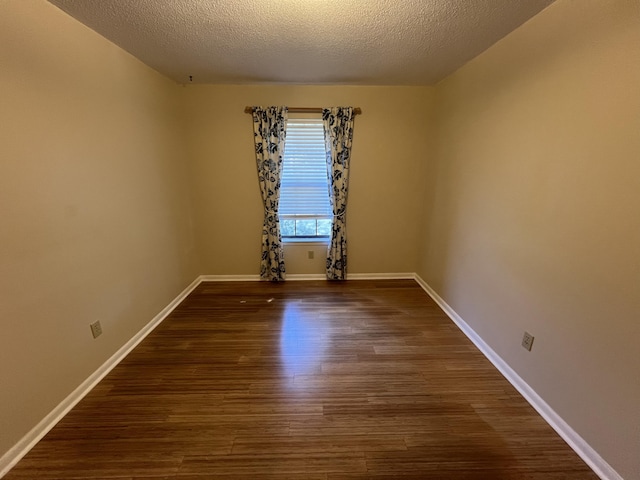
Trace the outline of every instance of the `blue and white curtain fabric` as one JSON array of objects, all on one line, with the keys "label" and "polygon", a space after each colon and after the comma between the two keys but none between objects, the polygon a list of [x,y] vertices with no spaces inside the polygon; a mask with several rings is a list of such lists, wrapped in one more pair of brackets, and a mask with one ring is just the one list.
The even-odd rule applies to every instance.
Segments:
[{"label": "blue and white curtain fabric", "polygon": [[261,279],[272,281],[281,281],[285,279],[285,266],[278,211],[285,140],[287,116],[288,112],[287,107],[253,107],[254,140],[258,175],[264,209],[264,219],[262,236]]},{"label": "blue and white curtain fabric", "polygon": [[324,129],[327,170],[329,185],[329,194],[333,215],[331,240],[329,245],[326,266],[326,273],[329,280],[346,280],[347,261],[346,213],[351,149],[353,133],[353,107],[334,107],[323,109],[322,113]]}]

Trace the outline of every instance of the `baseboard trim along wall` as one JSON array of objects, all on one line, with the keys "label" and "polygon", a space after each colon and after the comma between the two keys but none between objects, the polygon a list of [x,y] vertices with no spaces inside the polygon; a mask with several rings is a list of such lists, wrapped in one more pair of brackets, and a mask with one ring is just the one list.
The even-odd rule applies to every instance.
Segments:
[{"label": "baseboard trim along wall", "polygon": [[[589,466],[602,480],[625,480],[581,437],[518,375],[424,280],[416,273],[365,273],[348,275],[348,280],[401,279],[414,279],[485,356],[547,422]],[[81,400],[150,333],[202,282],[241,281],[260,281],[259,275],[201,275],[195,280],[157,315],[81,384],[44,418],[0,459],[0,479],[16,464]],[[287,280],[325,280],[325,276],[321,274],[292,274],[287,276]]]},{"label": "baseboard trim along wall", "polygon": [[554,411],[492,348],[448,305],[420,276],[416,274],[415,280],[483,354],[543,418],[587,464],[602,480],[624,480],[597,452]]},{"label": "baseboard trim along wall", "polygon": [[236,281],[260,281],[260,275],[202,275],[196,280],[198,283],[205,282],[213,282]]},{"label": "baseboard trim along wall", "polygon": [[363,273],[347,274],[347,280],[368,280],[401,279],[415,279],[415,273],[408,273]]},{"label": "baseboard trim along wall", "polygon": [[[201,275],[199,281],[206,282],[242,281],[261,281],[260,275]],[[286,274],[286,281],[318,280],[326,280],[326,276],[322,274]]]},{"label": "baseboard trim along wall", "polygon": [[197,278],[146,325],[83,382],[56,407],[47,415],[7,452],[0,459],[0,478],[7,474],[10,469],[15,465],[77,404],[147,336],[195,289],[201,283],[201,279]]},{"label": "baseboard trim along wall", "polygon": [[[403,272],[405,273],[356,273],[347,275],[347,280],[366,280],[389,279],[415,279],[415,273]],[[236,281],[261,281],[260,275],[203,275],[199,277],[200,281],[207,282]],[[286,281],[309,281],[326,280],[326,274],[286,274]]]}]

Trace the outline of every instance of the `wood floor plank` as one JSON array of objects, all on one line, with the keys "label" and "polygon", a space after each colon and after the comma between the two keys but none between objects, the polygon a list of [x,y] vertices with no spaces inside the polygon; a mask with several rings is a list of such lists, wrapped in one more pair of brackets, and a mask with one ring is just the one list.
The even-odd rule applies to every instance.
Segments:
[{"label": "wood floor plank", "polygon": [[335,480],[339,479],[596,480],[596,476],[458,329],[413,280],[378,280],[374,281],[261,283],[255,282],[215,282],[203,283],[8,473],[5,480],[44,479],[142,480],[283,479]]}]

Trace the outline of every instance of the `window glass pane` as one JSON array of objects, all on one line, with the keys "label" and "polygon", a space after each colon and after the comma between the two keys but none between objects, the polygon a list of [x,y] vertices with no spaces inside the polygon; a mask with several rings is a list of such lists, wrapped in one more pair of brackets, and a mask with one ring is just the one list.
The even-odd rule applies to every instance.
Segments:
[{"label": "window glass pane", "polygon": [[317,222],[317,234],[321,236],[330,236],[331,234],[331,220],[327,219],[318,219]]},{"label": "window glass pane", "polygon": [[280,225],[281,231],[281,235],[284,236],[295,236],[295,220],[285,219],[281,219]]},{"label": "window glass pane", "polygon": [[295,221],[296,225],[296,236],[316,236],[316,219],[299,219]]},{"label": "window glass pane", "polygon": [[322,119],[318,118],[308,119],[290,118],[287,123],[280,196],[279,211],[280,215],[297,215],[326,216],[331,214],[328,192],[327,170]]},{"label": "window glass pane", "polygon": [[[282,236],[291,239],[298,237],[314,238],[319,236],[330,237],[331,223],[331,210],[329,198],[323,127],[322,118],[288,118],[281,185],[279,210]],[[320,232],[316,220],[320,220]]]}]

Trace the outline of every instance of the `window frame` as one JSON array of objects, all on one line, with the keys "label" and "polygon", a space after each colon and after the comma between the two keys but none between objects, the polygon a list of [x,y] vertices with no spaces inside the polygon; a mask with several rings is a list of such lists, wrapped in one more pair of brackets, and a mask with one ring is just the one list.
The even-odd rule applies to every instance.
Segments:
[{"label": "window frame", "polygon": [[[288,244],[299,243],[325,245],[330,244],[331,232],[331,228],[333,221],[333,215],[331,215],[331,205],[329,195],[329,183],[327,177],[327,190],[326,190],[328,206],[328,210],[327,214],[283,214],[279,212],[280,226],[282,241]],[[284,221],[289,221],[306,220],[311,219],[316,220],[316,235],[286,235],[282,234]],[[294,115],[290,115],[287,121],[287,132],[289,132],[289,121],[294,120],[321,120],[321,114],[302,114],[298,113]],[[325,235],[317,235],[318,226],[317,220],[330,220],[329,234]],[[287,162],[286,138],[283,160],[283,180]],[[326,169],[326,158],[323,153],[322,160]],[[322,133],[324,139],[324,128],[321,123]],[[281,197],[283,192],[282,180],[281,182]],[[325,176],[327,174],[325,169]],[[297,225],[297,221],[294,225]]]}]

